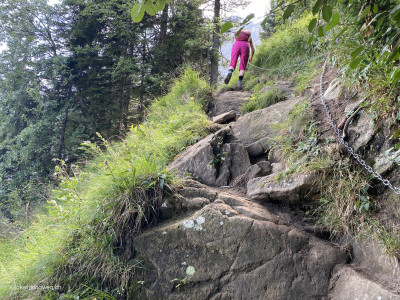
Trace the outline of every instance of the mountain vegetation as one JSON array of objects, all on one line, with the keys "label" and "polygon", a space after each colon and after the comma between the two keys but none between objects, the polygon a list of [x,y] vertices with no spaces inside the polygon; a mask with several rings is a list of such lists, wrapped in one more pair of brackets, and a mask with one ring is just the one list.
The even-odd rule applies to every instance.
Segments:
[{"label": "mountain vegetation", "polygon": [[[50,5],[44,0],[0,0],[0,37],[7,47],[0,55],[0,298],[7,299],[143,299],[143,283],[137,275],[147,268],[136,257],[132,240],[146,228],[157,224],[163,197],[174,195],[181,184],[179,177],[167,167],[178,154],[218,128],[207,116],[214,91],[234,88],[234,80],[226,87],[215,87],[215,53],[221,33],[235,26],[239,29],[255,19],[250,16],[238,24],[222,24],[218,11],[212,20],[205,19],[200,8],[205,1],[190,0],[172,1],[64,0],[61,4]],[[253,94],[241,109],[243,114],[264,108],[284,100],[286,96],[276,89],[264,90],[280,80],[293,81],[295,93],[302,95],[315,86],[325,60],[335,69],[346,84],[347,91],[359,92],[365,99],[363,105],[371,118],[372,126],[384,123],[389,131],[387,157],[396,167],[400,162],[400,106],[399,102],[400,4],[399,0],[335,0],[281,1],[273,0],[271,12],[263,20],[263,40],[245,76],[243,89]],[[272,147],[292,167],[281,172],[276,180],[298,173],[319,173],[318,198],[297,205],[307,220],[328,229],[331,235],[367,235],[377,239],[391,256],[400,257],[400,230],[398,226],[398,197],[387,192],[382,184],[337,150],[324,147],[329,143],[318,126],[322,121],[311,114],[311,103],[302,103],[291,111]],[[184,279],[176,279],[176,287],[185,285]],[[390,207],[394,207],[392,214],[385,212]]]}]

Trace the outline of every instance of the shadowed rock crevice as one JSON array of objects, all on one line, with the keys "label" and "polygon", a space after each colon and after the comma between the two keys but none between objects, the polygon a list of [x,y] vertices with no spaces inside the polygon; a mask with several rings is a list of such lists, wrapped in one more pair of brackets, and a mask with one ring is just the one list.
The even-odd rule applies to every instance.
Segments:
[{"label": "shadowed rock crevice", "polygon": [[195,145],[189,148],[185,151],[170,165],[170,169],[176,170],[179,175],[184,176],[189,175],[210,186],[228,186],[232,180],[246,171],[250,165],[249,156],[243,144],[235,138],[231,131],[230,127],[226,127],[205,138]]}]

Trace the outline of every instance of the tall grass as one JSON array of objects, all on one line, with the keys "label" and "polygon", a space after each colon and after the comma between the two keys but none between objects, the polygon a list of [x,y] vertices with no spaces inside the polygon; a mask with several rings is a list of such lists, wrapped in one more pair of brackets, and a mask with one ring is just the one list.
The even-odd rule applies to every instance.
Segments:
[{"label": "tall grass", "polygon": [[[311,55],[311,49],[307,46],[307,42],[309,35],[307,28],[309,22],[312,18],[312,15],[307,13],[300,18],[294,21],[286,23],[280,26],[272,36],[265,40],[263,40],[261,45],[256,48],[256,55],[254,58],[254,64],[260,67],[273,69],[295,64],[301,60]],[[286,74],[288,72],[293,72],[293,68],[287,70],[287,72],[281,70],[276,71],[281,74]]]},{"label": "tall grass", "polygon": [[164,169],[175,155],[205,135],[212,124],[202,110],[209,99],[211,92],[206,82],[199,78],[198,74],[189,69],[173,85],[170,93],[154,102],[147,114],[146,120],[142,125],[132,128],[126,139],[119,143],[111,144],[104,140],[100,146],[88,142],[83,145],[93,158],[83,167],[61,165],[56,171],[60,181],[59,186],[53,193],[48,212],[37,216],[36,221],[24,232],[17,237],[0,241],[0,299],[20,299],[26,297],[42,298],[45,293],[48,299],[56,299],[56,292],[26,290],[33,286],[49,286],[60,285],[65,299],[72,299],[88,297],[94,293],[109,293],[115,297],[127,297],[136,290],[132,280],[135,271],[141,264],[133,259],[133,246],[128,242],[134,234],[157,221],[157,215],[162,196],[174,180],[173,175]]}]

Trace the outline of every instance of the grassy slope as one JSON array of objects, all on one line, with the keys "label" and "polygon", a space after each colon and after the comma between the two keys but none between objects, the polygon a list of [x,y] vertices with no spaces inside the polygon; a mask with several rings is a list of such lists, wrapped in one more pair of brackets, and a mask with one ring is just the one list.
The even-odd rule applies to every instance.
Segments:
[{"label": "grassy slope", "polygon": [[[124,142],[111,145],[105,143],[106,153],[91,144],[87,145],[96,155],[83,170],[75,169],[76,177],[71,177],[60,168],[61,186],[55,193],[59,200],[53,204],[50,214],[39,215],[31,227],[18,238],[3,241],[0,245],[0,299],[9,296],[16,286],[34,284],[43,279],[48,280],[49,274],[71,288],[70,295],[86,296],[94,290],[84,291],[72,283],[80,280],[93,287],[100,288],[95,282],[100,278],[105,279],[103,286],[117,297],[119,290],[111,290],[123,285],[122,277],[133,272],[136,262],[125,261],[124,254],[117,254],[112,251],[126,228],[121,223],[131,226],[132,218],[122,218],[116,211],[122,212],[128,208],[135,210],[142,205],[134,196],[149,190],[156,194],[161,183],[168,184],[174,179],[163,168],[177,153],[203,136],[210,124],[201,108],[210,92],[205,82],[199,79],[195,73],[188,71],[175,85],[170,94],[156,102],[150,109],[146,123],[134,129]],[[345,230],[356,233],[362,221],[367,230],[383,229],[376,221],[371,210],[354,209],[355,204],[364,199],[371,200],[366,190],[369,180],[346,159],[340,156],[335,149],[326,148],[320,139],[316,125],[310,113],[308,102],[294,108],[284,127],[286,131],[283,139],[276,141],[275,148],[282,152],[288,163],[294,166],[289,172],[319,172],[321,180],[319,189],[323,192],[307,206],[308,212],[314,220],[338,232]],[[298,62],[310,59],[314,55],[307,45],[307,26],[310,16],[305,14],[301,19],[278,29],[277,33],[257,47],[254,64],[264,68],[279,68],[279,71],[262,71],[250,67],[244,82],[246,89],[254,92],[249,106],[260,108],[271,103],[260,90],[267,84],[272,85],[275,80],[294,80],[300,93],[307,87],[308,81],[320,71],[319,64],[321,60],[314,60],[302,65],[292,66]],[[398,241],[383,230],[381,234],[395,253],[398,253]],[[305,155],[308,159],[304,163],[293,164]]]},{"label": "grassy slope", "polygon": [[[124,141],[114,144],[103,143],[103,151],[88,142],[86,146],[94,156],[82,170],[75,166],[67,171],[62,165],[58,170],[61,185],[54,193],[48,213],[38,215],[30,227],[16,237],[0,241],[0,298],[14,297],[18,298],[38,293],[16,289],[20,286],[32,286],[47,283],[64,285],[71,284],[70,297],[78,294],[82,296],[86,292],[77,292],[81,287],[70,283],[67,272],[73,267],[74,278],[87,283],[97,276],[106,276],[103,272],[114,271],[106,286],[111,290],[120,284],[123,268],[129,268],[129,264],[113,252],[117,237],[115,233],[124,228],[120,228],[121,219],[112,214],[112,209],[126,209],[122,204],[133,203],[131,209],[139,211],[141,207],[138,199],[132,199],[141,191],[162,192],[162,188],[174,179],[164,168],[176,154],[205,135],[211,125],[203,109],[210,96],[210,90],[206,82],[190,69],[175,83],[169,94],[155,102],[150,109],[145,123],[132,129]],[[92,261],[85,272],[83,265],[81,271],[76,263],[71,265],[71,261],[79,262]],[[97,223],[103,224],[100,228]]]}]

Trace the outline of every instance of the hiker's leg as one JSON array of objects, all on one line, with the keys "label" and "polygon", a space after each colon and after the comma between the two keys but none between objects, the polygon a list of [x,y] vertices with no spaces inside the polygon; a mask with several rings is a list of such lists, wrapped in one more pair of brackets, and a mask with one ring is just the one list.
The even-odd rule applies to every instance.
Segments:
[{"label": "hiker's leg", "polygon": [[224,81],[225,84],[228,84],[231,78],[232,74],[236,67],[238,58],[240,54],[240,48],[237,43],[234,43],[231,53],[231,60],[228,72]]},{"label": "hiker's leg", "polygon": [[241,44],[240,64],[239,67],[239,75],[238,86],[240,87],[242,86],[242,82],[246,69],[249,57],[250,49],[249,45],[246,43],[242,43],[244,44]]},{"label": "hiker's leg", "polygon": [[[244,75],[247,65],[249,58],[250,48],[247,42],[242,42],[240,45],[240,56],[239,75],[244,76]],[[243,73],[240,73],[241,72]]]},{"label": "hiker's leg", "polygon": [[236,69],[237,61],[239,57],[241,54],[241,49],[239,43],[235,42],[232,47],[231,56],[231,61],[230,63],[229,70],[233,70],[234,71]]}]

